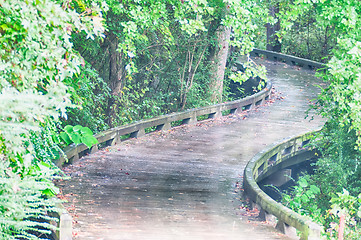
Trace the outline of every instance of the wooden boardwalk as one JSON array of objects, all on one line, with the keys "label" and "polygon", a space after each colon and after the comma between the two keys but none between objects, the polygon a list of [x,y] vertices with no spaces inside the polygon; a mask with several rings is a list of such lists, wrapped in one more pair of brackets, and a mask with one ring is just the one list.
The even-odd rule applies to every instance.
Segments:
[{"label": "wooden boardwalk", "polygon": [[74,218],[74,229],[75,239],[119,240],[124,239],[200,239],[288,239],[268,224],[249,220],[250,213],[245,211],[241,199],[242,174],[245,166],[252,156],[269,144],[280,139],[312,130],[318,128],[322,121],[316,117],[312,122],[305,118],[305,112],[311,99],[315,98],[317,92],[315,84],[319,84],[311,71],[301,70],[281,63],[263,62],[267,67],[275,89],[269,101],[262,106],[240,114],[203,122],[194,126],[181,126],[166,132],[156,132],[137,139],[133,139],[83,158],[64,170],[73,178],[60,184],[63,192],[69,202],[65,204]]}]

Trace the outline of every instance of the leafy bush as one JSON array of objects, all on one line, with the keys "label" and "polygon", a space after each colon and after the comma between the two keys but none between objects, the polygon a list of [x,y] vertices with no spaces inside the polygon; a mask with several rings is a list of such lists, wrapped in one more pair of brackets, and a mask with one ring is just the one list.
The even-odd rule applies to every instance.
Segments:
[{"label": "leafy bush", "polygon": [[356,197],[350,195],[348,191],[344,189],[342,192],[328,193],[327,197],[328,201],[328,207],[324,208],[323,204],[320,205],[320,199],[322,196],[321,189],[315,185],[311,184],[310,176],[304,176],[299,179],[296,186],[294,186],[290,194],[283,194],[282,203],[294,211],[324,226],[323,235],[328,239],[338,240],[338,232],[342,224],[344,224],[344,239],[353,240],[360,239],[361,235],[360,229],[361,225],[360,219],[361,215],[361,194]]},{"label": "leafy bush", "polygon": [[344,233],[344,239],[351,240],[356,240],[360,239],[361,235],[361,229],[360,231],[361,224],[360,220],[361,214],[361,194],[356,197],[350,195],[346,189],[342,189],[344,191],[336,193],[336,195],[331,198],[330,203],[332,204],[328,217],[333,220],[328,226],[326,232],[326,236],[330,239],[338,239],[337,235],[339,231],[340,224],[343,224],[341,220],[343,217],[345,226]]},{"label": "leafy bush", "polygon": [[66,4],[60,6],[59,1],[45,0],[14,0],[10,1],[0,0],[0,133],[0,239],[38,239],[43,237],[55,228],[49,221],[56,221],[47,213],[59,211],[56,206],[60,202],[54,197],[57,192],[52,180],[62,176],[61,171],[53,165],[52,160],[57,157],[59,140],[57,127],[60,117],[66,118],[66,108],[71,106],[69,90],[65,79],[71,78],[79,70],[82,60],[78,53],[72,49],[71,32],[84,31],[90,37],[101,36],[104,29],[101,24],[101,8],[95,4],[87,10],[86,14],[79,14]]},{"label": "leafy bush", "polygon": [[[49,212],[57,212],[56,204],[61,202],[55,198],[47,197],[45,193],[49,193],[49,191],[54,191],[54,187],[51,181],[44,182],[45,175],[41,177],[37,176],[28,175],[22,178],[8,170],[2,161],[0,164],[0,239],[37,239],[44,234],[51,235],[50,230],[55,230],[55,226],[51,224],[51,221],[55,222],[58,220],[49,216]],[[47,169],[42,173],[48,175]]]},{"label": "leafy bush", "polygon": [[60,123],[53,122],[47,119],[42,123],[40,125],[40,131],[30,131],[30,141],[34,149],[34,153],[33,154],[34,158],[32,163],[36,165],[36,162],[43,161],[49,164],[53,164],[53,160],[58,159],[63,150],[59,146],[61,140],[59,136],[59,131],[58,131]]},{"label": "leafy bush", "polygon": [[291,194],[283,194],[283,198],[282,200],[283,204],[302,215],[316,219],[319,221],[321,211],[316,202],[315,203],[316,196],[320,194],[320,189],[316,185],[310,184],[307,175],[299,179],[296,184],[292,189]]},{"label": "leafy bush", "polygon": [[72,143],[79,144],[81,143],[85,144],[90,149],[93,145],[98,143],[98,140],[93,136],[93,132],[87,127],[85,127],[78,125],[74,126],[68,125],[64,127],[64,131],[60,133],[60,136],[67,145],[71,144]]},{"label": "leafy bush", "polygon": [[80,72],[71,78],[66,79],[66,82],[69,87],[69,91],[71,94],[71,99],[74,106],[67,109],[67,118],[62,120],[63,125],[80,125],[88,127],[96,133],[105,130],[109,128],[108,102],[112,100],[113,97],[110,93],[110,89],[107,84],[99,75],[96,70],[92,69],[88,62],[85,65],[80,67]]}]

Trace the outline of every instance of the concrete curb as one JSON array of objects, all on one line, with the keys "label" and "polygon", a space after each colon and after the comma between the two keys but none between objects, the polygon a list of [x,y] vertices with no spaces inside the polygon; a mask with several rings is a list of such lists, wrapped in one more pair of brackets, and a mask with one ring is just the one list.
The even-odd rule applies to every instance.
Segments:
[{"label": "concrete curb", "polygon": [[[244,189],[252,204],[258,206],[266,219],[272,215],[278,219],[277,227],[285,234],[295,236],[295,228],[301,232],[301,240],[315,240],[321,239],[322,226],[313,222],[308,218],[297,213],[277,202],[261,190],[257,183],[260,180],[271,171],[273,172],[281,166],[292,157],[296,157],[293,164],[297,164],[301,162],[308,161],[315,157],[315,150],[307,148],[307,144],[317,131],[316,131],[288,138],[270,145],[265,149],[254,156],[247,165],[244,171]],[[296,158],[298,154],[303,154],[302,158]],[[292,165],[290,162],[288,165]]]}]

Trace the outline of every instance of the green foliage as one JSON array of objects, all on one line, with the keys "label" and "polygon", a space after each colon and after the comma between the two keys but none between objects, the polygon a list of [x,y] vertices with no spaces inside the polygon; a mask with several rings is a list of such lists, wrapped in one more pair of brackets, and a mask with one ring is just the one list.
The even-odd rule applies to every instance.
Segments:
[{"label": "green foliage", "polygon": [[59,123],[54,122],[47,118],[44,122],[40,124],[40,131],[34,131],[30,132],[30,141],[34,149],[33,158],[34,156],[33,163],[34,164],[37,162],[42,161],[53,165],[53,160],[58,159],[63,150],[59,147],[60,139],[58,131],[58,127]]},{"label": "green foliage", "polygon": [[274,1],[280,8],[280,13],[278,16],[281,21],[282,30],[277,33],[282,43],[282,52],[317,61],[324,62],[328,61],[333,49],[336,45],[337,33],[333,24],[329,20],[324,18],[323,11],[327,8],[329,3],[325,3],[322,1],[315,1],[309,2],[303,1],[294,1],[293,4],[288,1],[278,0],[280,1]]},{"label": "green foliage", "polygon": [[[296,24],[283,35],[282,40],[282,52],[292,55],[324,63],[328,61],[332,52],[332,49],[335,47],[337,38],[333,31],[330,27],[321,25],[316,21],[305,18],[301,18],[300,17],[300,23]],[[307,21],[301,21],[301,20],[306,20]]]},{"label": "green foliage", "polygon": [[[111,94],[108,101],[108,107],[101,107],[106,110],[105,117],[110,117],[105,122],[110,126],[115,126],[120,124],[182,109],[203,106],[211,103],[211,88],[212,64],[211,59],[218,47],[216,31],[221,25],[233,27],[232,45],[240,47],[243,53],[249,52],[253,46],[253,40],[257,32],[267,16],[267,11],[261,7],[261,1],[202,1],[198,0],[182,1],[118,1],[108,0],[109,11],[106,16],[106,23],[108,31],[106,38],[93,41],[86,40],[84,34],[77,34],[74,42],[75,46],[109,86]],[[82,115],[78,112],[71,118],[77,118]]]},{"label": "green foliage", "polygon": [[47,214],[50,212],[57,212],[56,204],[60,202],[59,200],[48,197],[44,194],[50,194],[54,191],[56,191],[51,181],[47,180],[49,176],[49,171],[45,170],[38,173],[42,174],[37,174],[27,175],[23,178],[13,172],[5,165],[3,161],[0,161],[0,239],[38,239],[37,236],[44,234],[51,234],[50,230],[54,230],[55,228],[49,221],[58,221]]},{"label": "green foliage", "polygon": [[[360,160],[360,155],[358,150],[355,146],[357,137],[355,133],[350,133],[348,126],[340,128],[337,122],[327,122],[323,130],[317,138],[316,146],[320,149],[322,154],[316,163],[314,171],[312,174],[299,179],[297,187],[288,195],[284,195],[284,199],[290,208],[296,211],[307,215],[324,226],[325,234],[328,239],[337,239],[337,232],[341,211],[346,217],[346,222],[345,239],[359,239],[361,235],[360,229],[358,212],[360,207],[360,199],[353,196],[359,196],[361,191],[361,173],[359,168]],[[303,179],[306,179],[309,186],[316,186],[320,190],[309,202],[301,200],[299,193],[307,191],[307,184],[305,184]],[[301,186],[306,187],[302,190]],[[349,192],[344,189],[349,189]]]},{"label": "green foliage", "polygon": [[333,57],[329,64],[330,69],[324,78],[328,80],[330,84],[321,94],[318,101],[318,105],[320,114],[328,117],[330,122],[337,124],[342,128],[347,127],[349,131],[357,136],[356,144],[359,147],[361,143],[361,123],[360,106],[361,100],[359,96],[361,91],[361,85],[359,81],[360,62],[359,49],[360,45],[358,42],[354,47],[351,41],[344,41],[342,45],[346,49],[342,49],[344,53]]},{"label": "green foliage", "polygon": [[309,217],[318,221],[322,221],[319,219],[322,218],[321,211],[316,202],[315,203],[316,196],[320,194],[320,188],[315,185],[309,183],[309,180],[307,176],[304,176],[299,179],[296,186],[293,187],[291,194],[283,194],[283,198],[282,202],[287,206],[296,212],[300,213],[302,215]]},{"label": "green foliage", "polygon": [[87,127],[85,127],[78,125],[74,126],[68,125],[64,127],[64,131],[60,133],[60,136],[64,142],[68,145],[72,143],[77,144],[83,143],[84,144],[90,149],[93,145],[98,143],[97,139],[93,136],[93,132]]},{"label": "green foliage", "polygon": [[102,35],[103,28],[101,24],[101,8],[94,4],[81,14],[75,11],[64,1],[38,0],[0,0],[0,152],[0,239],[38,239],[42,234],[47,233],[55,227],[49,223],[54,220],[47,213],[59,211],[56,206],[59,201],[54,197],[58,191],[51,180],[62,176],[61,171],[55,167],[52,161],[59,154],[57,125],[60,117],[66,118],[66,108],[72,106],[66,80],[79,71],[79,67],[83,62],[81,57],[72,49],[71,36],[72,32],[83,31],[90,38]]},{"label": "green foliage", "polygon": [[344,238],[346,239],[355,240],[360,239],[361,235],[360,226],[361,224],[359,223],[361,215],[361,194],[359,194],[357,198],[349,194],[347,190],[343,189],[342,193],[340,192],[337,193],[336,196],[332,197],[330,201],[332,205],[331,206],[330,215],[329,217],[333,220],[330,224],[326,232],[329,239],[336,239],[337,234],[339,229],[339,220],[343,215],[345,218],[345,223]]},{"label": "green foliage", "polygon": [[227,26],[232,27],[233,31],[233,38],[231,42],[232,46],[239,48],[241,55],[245,55],[252,51],[255,44],[255,40],[258,36],[259,31],[262,31],[264,25],[269,19],[268,14],[268,10],[265,6],[263,1],[241,0],[243,1],[232,0],[228,0],[223,2],[225,2],[227,6],[228,13],[222,20],[224,25]]},{"label": "green foliage", "polygon": [[[66,86],[63,81],[79,70],[80,58],[72,49],[72,45],[70,41],[70,34],[72,30],[85,30],[90,35],[89,27],[94,27],[94,23],[89,16],[82,16],[51,1],[0,1],[2,8],[0,19],[2,28],[1,41],[3,45],[0,51],[0,92],[0,98],[2,103],[0,107],[0,130],[10,158],[15,159],[19,156],[24,156],[32,151],[32,146],[23,144],[29,137],[29,131],[40,131],[39,125],[48,118],[56,122],[60,115],[65,117],[65,107],[71,106]],[[9,31],[10,26],[22,24],[15,38]],[[100,34],[96,29],[92,29],[93,33]],[[25,168],[31,163],[23,163]],[[15,30],[20,27],[10,27]]]},{"label": "green foliage", "polygon": [[322,190],[317,186],[311,183],[313,180],[306,175],[298,180],[296,186],[294,186],[290,194],[283,194],[282,203],[294,211],[306,217],[308,217],[324,226],[324,230],[323,235],[328,239],[338,239],[338,232],[340,221],[342,214],[345,218],[345,226],[344,235],[345,239],[355,240],[361,238],[360,225],[359,221],[361,216],[361,194],[357,197],[350,195],[348,191],[344,189],[340,192],[332,193],[328,193],[327,199],[329,207],[325,208],[319,205],[320,201],[319,200],[323,197]]},{"label": "green foliage", "polygon": [[293,210],[323,225],[324,227],[324,236],[328,239],[337,239],[341,215],[345,216],[345,226],[344,235],[345,239],[355,240],[360,238],[361,234],[359,230],[360,225],[359,221],[361,214],[361,194],[357,197],[351,196],[347,190],[343,189],[342,193],[340,192],[336,193],[329,201],[330,205],[330,209],[322,210],[317,204],[317,195],[320,195],[320,190],[317,186],[308,184],[306,178],[300,178],[297,186],[295,186],[292,192],[292,195],[284,194],[283,199],[284,204]]},{"label": "green foliage", "polygon": [[[267,72],[265,66],[256,64],[253,60],[249,58],[246,62],[242,64],[243,66],[244,71],[239,70],[234,72],[231,72],[229,76],[230,79],[241,84],[245,82],[250,79],[259,78],[265,80],[267,79],[267,75],[266,77]],[[260,81],[260,83],[258,86],[254,86],[259,90],[260,90],[264,87],[265,81]]]},{"label": "green foliage", "polygon": [[[327,82],[327,86],[321,93],[314,108],[327,121],[318,137],[317,146],[321,153],[320,159],[316,162],[315,171],[309,178],[309,183],[319,187],[321,191],[315,198],[315,203],[321,211],[319,219],[328,231],[327,236],[331,239],[336,239],[336,233],[340,214],[346,215],[346,239],[360,239],[358,210],[360,205],[358,198],[353,196],[359,196],[361,189],[360,153],[361,147],[361,104],[360,100],[361,86],[360,78],[361,66],[361,37],[360,33],[361,21],[361,2],[356,0],[344,1],[329,0],[325,1],[319,0],[315,1],[294,1],[284,8],[280,16],[283,22],[283,29],[293,34],[296,30],[301,33],[299,37],[307,40],[309,44],[307,50],[300,50],[311,57],[320,56],[327,56],[328,61],[326,70],[318,74]],[[285,38],[283,45],[295,40],[287,33],[282,33]],[[310,48],[319,38],[319,43],[314,46],[315,52]],[[287,45],[291,50],[296,43]],[[307,204],[303,204],[302,208],[308,208]]]},{"label": "green foliage", "polygon": [[323,28],[332,31],[331,37],[335,43],[331,52],[326,49],[327,55],[331,54],[327,66],[327,71],[321,74],[325,80],[329,83],[328,87],[323,91],[318,100],[317,108],[320,114],[326,117],[331,124],[336,124],[343,129],[345,125],[350,133],[355,133],[357,137],[357,145],[361,146],[361,134],[360,101],[359,97],[361,84],[359,83],[360,63],[360,46],[361,36],[359,30],[361,26],[360,16],[361,8],[361,2],[356,0],[346,1],[335,1],[337,0],[321,1],[295,1],[282,9],[280,17],[284,23],[282,28],[287,31],[297,24],[297,20],[308,15],[313,22]]},{"label": "green foliage", "polygon": [[350,133],[347,125],[342,128],[334,122],[327,122],[319,137],[320,139],[317,144],[322,154],[316,164],[316,168],[313,177],[314,181],[322,188],[325,195],[335,191],[340,192],[344,189],[350,189],[352,195],[357,195],[361,192],[360,181],[361,173],[359,169],[360,159],[359,151],[355,148],[357,137],[352,131]]},{"label": "green foliage", "polygon": [[77,106],[67,109],[67,119],[63,119],[63,125],[80,125],[88,127],[94,132],[98,132],[103,131],[109,128],[108,122],[109,116],[107,113],[108,101],[112,101],[113,97],[110,93],[110,89],[107,84],[87,62],[85,65],[80,67],[80,72],[72,77],[65,80],[68,87],[68,90],[71,94],[72,103]]}]

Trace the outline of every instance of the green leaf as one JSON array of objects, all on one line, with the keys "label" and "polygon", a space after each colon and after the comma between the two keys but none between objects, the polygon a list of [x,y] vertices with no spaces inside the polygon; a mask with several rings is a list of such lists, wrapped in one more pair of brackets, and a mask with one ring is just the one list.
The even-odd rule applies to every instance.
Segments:
[{"label": "green leaf", "polygon": [[301,201],[304,203],[308,203],[309,199],[307,196],[308,195],[302,195],[301,197]]},{"label": "green leaf", "polygon": [[93,145],[98,143],[98,141],[95,137],[91,136],[86,136],[81,138],[82,143],[83,143],[89,148],[91,148]]},{"label": "green leaf", "polygon": [[69,136],[68,133],[64,132],[62,132],[61,131],[60,136],[67,145],[68,145],[72,143],[72,141]]},{"label": "green leaf", "polygon": [[59,144],[61,140],[59,137],[60,136],[55,134],[51,136],[51,137],[54,142],[54,143]]},{"label": "green leaf", "polygon": [[310,191],[314,194],[319,194],[320,192],[320,188],[318,188],[318,187],[314,185],[310,185]]},{"label": "green leaf", "polygon": [[74,125],[73,131],[78,133],[79,132],[80,132],[83,127],[80,125],[76,125],[75,127]]},{"label": "green leaf", "polygon": [[299,184],[302,188],[306,188],[308,185],[308,183],[306,179],[302,178],[299,179]]},{"label": "green leaf", "polygon": [[80,144],[81,142],[81,136],[77,133],[73,133],[69,134],[71,140],[76,144]]},{"label": "green leaf", "polygon": [[73,127],[74,126],[68,125],[64,127],[64,130],[68,133],[74,132],[73,131]]},{"label": "green leaf", "polygon": [[42,160],[39,164],[47,168],[51,168],[51,165],[43,161]]},{"label": "green leaf", "polygon": [[58,194],[59,193],[59,189],[57,187],[53,186],[52,188],[48,188],[42,191],[43,194],[47,196],[54,196]]},{"label": "green leaf", "polygon": [[82,135],[88,135],[92,136],[93,134],[93,132],[87,127],[83,127],[81,130]]},{"label": "green leaf", "polygon": [[54,155],[53,156],[51,160],[58,159],[60,156],[59,150],[54,148],[50,150],[52,151],[50,152]]},{"label": "green leaf", "polygon": [[360,219],[361,217],[361,209],[359,208],[357,212],[357,215]]}]

